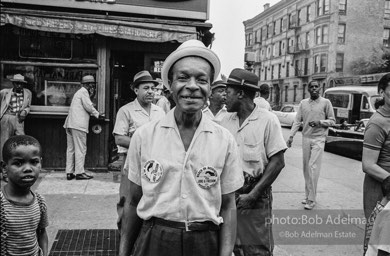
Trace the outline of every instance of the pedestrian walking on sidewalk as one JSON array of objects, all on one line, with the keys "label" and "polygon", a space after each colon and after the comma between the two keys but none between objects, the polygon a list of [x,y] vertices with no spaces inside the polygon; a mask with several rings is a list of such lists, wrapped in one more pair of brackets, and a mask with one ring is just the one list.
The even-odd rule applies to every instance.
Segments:
[{"label": "pedestrian walking on sidewalk", "polygon": [[314,80],[308,83],[308,89],[311,98],[302,100],[300,103],[296,118],[291,129],[289,138],[287,141],[287,146],[291,147],[294,137],[301,125],[303,125],[302,136],[303,166],[303,171],[305,182],[305,197],[302,202],[305,209],[310,210],[314,208],[316,204],[317,186],[320,173],[321,163],[326,137],[328,133],[328,127],[335,125],[335,117],[332,105],[330,101],[320,96],[320,87],[317,81]]},{"label": "pedestrian walking on sidewalk", "polygon": [[226,102],[226,106],[229,113],[225,115],[220,124],[232,133],[239,147],[242,165],[241,170],[244,171],[245,182],[243,187],[236,192],[237,214],[237,238],[234,250],[235,256],[254,255],[262,255],[260,256],[272,255],[274,246],[272,227],[268,220],[272,218],[272,191],[271,186],[278,176],[284,166],[284,152],[287,148],[282,132],[280,124],[275,115],[267,110],[256,105],[253,101],[256,93],[259,89],[257,75],[244,69],[236,68],[231,73],[226,83],[227,87]]},{"label": "pedestrian walking on sidewalk", "polygon": [[176,108],[159,121],[148,123],[136,130],[131,141],[125,166],[129,173],[130,187],[127,193],[131,199],[125,202],[121,229],[120,256],[128,256],[133,251],[132,256],[231,255],[236,233],[235,203],[234,192],[243,185],[243,176],[239,162],[237,146],[232,135],[225,129],[208,118],[202,118],[202,109],[210,94],[210,84],[220,72],[220,62],[217,55],[197,40],[190,40],[185,42],[166,58],[162,70],[162,77],[164,84],[169,86],[176,104]]},{"label": "pedestrian walking on sidewalk", "polygon": [[8,178],[8,183],[1,189],[0,194],[1,199],[0,218],[1,239],[0,243],[1,247],[1,255],[27,255],[48,256],[48,238],[46,228],[48,226],[47,207],[44,198],[37,193],[31,191],[31,188],[38,178],[41,170],[41,156],[42,150],[38,141],[34,137],[23,135],[18,135],[12,137],[5,142],[3,149],[3,160],[1,163],[4,173]]},{"label": "pedestrian walking on sidewalk", "polygon": [[66,132],[67,138],[66,165],[66,170],[67,180],[71,180],[75,178],[79,180],[91,179],[94,176],[87,174],[84,167],[87,150],[87,137],[89,126],[90,114],[99,119],[99,112],[95,109],[91,100],[91,97],[95,95],[96,89],[96,85],[94,77],[91,75],[87,75],[82,78],[81,84],[81,88],[74,94],[64,126]]}]

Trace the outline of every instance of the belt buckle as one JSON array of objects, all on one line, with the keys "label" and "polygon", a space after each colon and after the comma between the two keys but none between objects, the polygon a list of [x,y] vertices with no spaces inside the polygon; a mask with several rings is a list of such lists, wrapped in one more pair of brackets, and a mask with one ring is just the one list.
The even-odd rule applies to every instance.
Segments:
[{"label": "belt buckle", "polygon": [[186,232],[190,232],[191,230],[189,228],[191,224],[191,223],[186,220],[184,223],[185,223],[185,230]]}]

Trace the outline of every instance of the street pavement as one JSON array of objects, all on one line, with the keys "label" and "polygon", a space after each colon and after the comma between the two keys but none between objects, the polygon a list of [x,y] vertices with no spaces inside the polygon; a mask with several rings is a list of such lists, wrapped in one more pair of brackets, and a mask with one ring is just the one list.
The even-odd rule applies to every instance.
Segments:
[{"label": "street pavement", "polygon": [[[361,162],[325,152],[323,158],[322,169],[318,187],[318,203],[312,211],[304,211],[301,201],[304,197],[304,182],[302,172],[301,134],[299,133],[295,136],[293,147],[287,150],[285,154],[286,165],[273,186],[274,201],[273,206],[275,214],[285,219],[289,216],[294,216],[298,219],[330,215],[333,217],[340,213],[346,217],[350,212],[362,218],[362,188],[363,174],[361,170]],[[58,230],[63,229],[116,229],[116,205],[118,198],[119,182],[117,173],[106,172],[94,173],[94,179],[88,180],[67,180],[64,172],[46,170],[41,173],[40,178],[33,189],[45,196],[48,205],[50,225],[48,228],[49,248],[51,248]],[[354,256],[362,254],[361,236],[364,232],[363,225],[353,225],[352,229],[348,226],[346,231],[353,230],[360,237],[356,240],[328,239],[321,238],[315,239],[307,239],[302,236],[310,225],[278,225],[274,225],[275,246],[274,256],[285,256],[289,255],[304,256],[330,255],[335,256],[341,255]],[[337,225],[325,227],[314,222],[314,227],[319,233],[323,230],[337,230]],[[289,129],[283,128],[284,137],[287,138]],[[285,234],[294,234],[299,237],[292,237]]]}]

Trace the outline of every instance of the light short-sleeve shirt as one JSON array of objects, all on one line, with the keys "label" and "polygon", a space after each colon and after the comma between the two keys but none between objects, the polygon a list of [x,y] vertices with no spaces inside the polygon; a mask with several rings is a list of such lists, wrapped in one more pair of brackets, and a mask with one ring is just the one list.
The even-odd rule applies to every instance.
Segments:
[{"label": "light short-sleeve shirt", "polygon": [[259,97],[254,98],[254,103],[261,108],[263,108],[269,111],[272,111],[272,109],[269,102],[264,98],[259,96]]},{"label": "light short-sleeve shirt", "polygon": [[248,118],[239,127],[239,118],[236,113],[230,113],[224,117],[220,124],[231,132],[235,138],[239,147],[240,155],[243,162],[243,170],[250,175],[256,178],[260,176],[264,171],[268,163],[270,158],[278,152],[286,150],[287,148],[282,132],[281,127],[276,115],[265,109],[256,106]]},{"label": "light short-sleeve shirt", "polygon": [[[121,107],[118,111],[115,124],[113,131],[113,135],[122,135],[131,137],[135,131],[137,129],[146,123],[151,122],[149,121],[160,119],[165,116],[165,112],[159,107],[151,103],[150,115],[139,103],[137,99]],[[117,145],[118,149],[118,153],[127,153],[127,148]]]},{"label": "light short-sleeve shirt", "polygon": [[207,107],[206,108],[202,110],[204,116],[205,116],[216,122],[220,122],[227,113],[228,113],[226,108],[224,105],[218,112],[214,117],[214,115],[210,109],[211,108]]},{"label": "light short-sleeve shirt", "polygon": [[388,172],[390,173],[390,110],[380,107],[377,111],[370,119],[365,130],[364,138],[363,147],[373,150],[378,151],[379,153],[377,164]]},{"label": "light short-sleeve shirt", "polygon": [[142,187],[143,195],[137,207],[137,213],[139,217],[145,220],[156,217],[168,220],[184,222],[203,221],[212,221],[216,224],[222,223],[222,217],[219,215],[222,203],[222,195],[232,193],[243,186],[243,174],[236,143],[232,135],[224,128],[207,118],[202,117],[189,147],[186,152],[174,117],[174,111],[170,111],[163,119],[149,123],[137,129],[132,138],[124,168],[128,170],[128,178],[136,184]]},{"label": "light short-sleeve shirt", "polygon": [[383,210],[378,214],[375,220],[368,245],[368,248],[365,256],[378,256],[378,250],[381,250],[385,252],[390,253],[390,203],[387,203]]}]

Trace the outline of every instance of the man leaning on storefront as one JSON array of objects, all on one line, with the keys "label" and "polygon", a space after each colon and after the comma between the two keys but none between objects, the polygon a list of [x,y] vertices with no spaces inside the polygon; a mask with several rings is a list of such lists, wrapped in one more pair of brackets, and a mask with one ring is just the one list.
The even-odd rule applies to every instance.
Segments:
[{"label": "man leaning on storefront", "polygon": [[30,90],[23,88],[27,83],[24,77],[20,74],[15,74],[11,80],[14,88],[7,88],[0,91],[0,103],[1,107],[0,116],[0,126],[1,130],[0,147],[0,159],[2,159],[2,149],[4,144],[6,140],[12,136],[17,135],[24,135],[24,121],[26,117],[29,113],[30,109],[32,94]]}]

